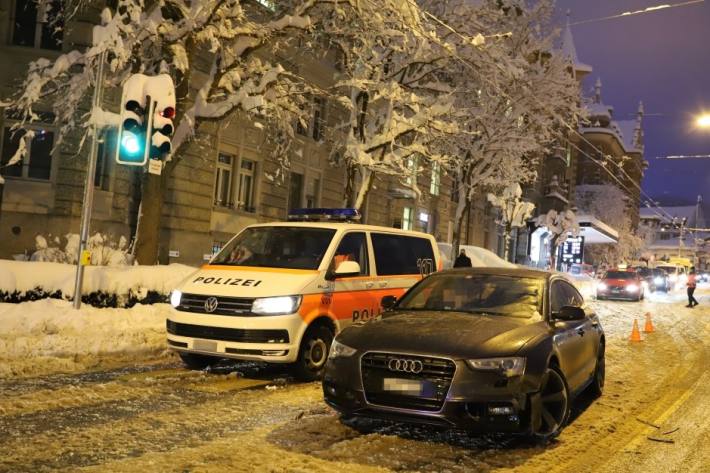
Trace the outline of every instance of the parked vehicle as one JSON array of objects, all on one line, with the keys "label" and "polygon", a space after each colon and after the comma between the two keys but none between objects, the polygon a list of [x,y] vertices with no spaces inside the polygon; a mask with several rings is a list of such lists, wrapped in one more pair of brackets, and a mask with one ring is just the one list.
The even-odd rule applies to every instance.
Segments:
[{"label": "parked vehicle", "polygon": [[[222,357],[278,363],[294,363],[298,376],[304,379],[316,379],[321,377],[333,337],[345,326],[377,317],[381,312],[380,301],[383,296],[399,297],[411,286],[428,274],[437,270],[440,264],[439,251],[433,236],[423,233],[337,221],[338,214],[328,209],[308,209],[293,215],[310,220],[251,225],[233,238],[212,260],[177,287],[171,295],[173,310],[167,319],[167,340],[169,348],[175,350],[190,368],[203,368]],[[316,221],[321,216],[328,221]]]},{"label": "parked vehicle", "polygon": [[665,271],[671,284],[671,289],[680,289],[684,287],[687,280],[687,276],[686,267],[679,265],[675,265],[665,264],[663,265],[657,265],[656,268]]},{"label": "parked vehicle", "polygon": [[619,271],[621,270],[614,270],[605,272],[597,286],[597,299],[611,299],[632,300],[639,301],[644,299],[645,292],[643,281],[639,274],[633,270]]},{"label": "parked vehicle", "polygon": [[368,417],[464,429],[474,432],[506,432],[525,433],[543,441],[557,436],[567,422],[573,397],[588,387],[596,396],[601,394],[605,378],[604,334],[598,318],[575,288],[560,274],[521,268],[462,268],[433,274],[414,286],[395,304],[394,297],[383,301],[383,306],[393,308],[380,319],[343,330],[334,341],[322,383],[325,401],[344,417]]}]

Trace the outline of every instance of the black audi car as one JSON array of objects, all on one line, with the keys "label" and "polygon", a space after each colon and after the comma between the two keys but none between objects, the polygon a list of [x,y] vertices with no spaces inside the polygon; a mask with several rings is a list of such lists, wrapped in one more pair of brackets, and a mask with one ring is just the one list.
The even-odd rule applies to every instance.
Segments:
[{"label": "black audi car", "polygon": [[338,335],[332,345],[323,380],[324,400],[342,414],[343,418],[368,417],[465,429],[474,432],[526,433],[542,441],[557,436],[569,417],[571,399],[587,388],[599,396],[604,386],[605,367],[604,356],[605,337],[598,319],[572,284],[561,275],[529,269],[467,268],[432,274],[411,288],[396,303],[391,296],[383,299],[383,306],[391,308],[380,319],[347,328]]}]

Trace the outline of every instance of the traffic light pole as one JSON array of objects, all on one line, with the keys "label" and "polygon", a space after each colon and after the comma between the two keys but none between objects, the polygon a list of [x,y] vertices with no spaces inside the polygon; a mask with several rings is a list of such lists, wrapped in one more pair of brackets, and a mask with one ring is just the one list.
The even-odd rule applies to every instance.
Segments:
[{"label": "traffic light pole", "polygon": [[[90,254],[87,253],[87,246],[89,235],[89,231],[93,202],[95,172],[96,168],[98,145],[98,134],[99,128],[95,122],[91,125],[92,133],[92,137],[90,151],[88,159],[87,171],[82,210],[80,236],[80,244],[77,265],[73,303],[74,309],[80,309],[81,305],[81,295],[83,283],[84,269],[85,265],[90,264]],[[103,81],[104,67],[106,56],[105,51],[100,54],[98,61],[98,68],[92,103],[92,112],[102,105],[103,93]]]}]

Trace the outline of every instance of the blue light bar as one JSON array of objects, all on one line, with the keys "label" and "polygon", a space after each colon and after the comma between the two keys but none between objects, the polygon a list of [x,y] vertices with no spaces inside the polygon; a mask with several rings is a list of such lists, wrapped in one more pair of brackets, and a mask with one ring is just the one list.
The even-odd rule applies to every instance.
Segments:
[{"label": "blue light bar", "polygon": [[356,221],[360,220],[361,216],[358,210],[353,208],[300,208],[296,209],[291,209],[288,214],[288,220],[293,221]]}]

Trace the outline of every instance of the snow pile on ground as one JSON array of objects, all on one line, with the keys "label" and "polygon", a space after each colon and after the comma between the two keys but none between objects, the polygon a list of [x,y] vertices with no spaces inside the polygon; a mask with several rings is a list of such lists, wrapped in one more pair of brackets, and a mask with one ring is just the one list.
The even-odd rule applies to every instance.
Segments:
[{"label": "snow pile on ground", "polygon": [[[165,266],[119,266],[115,267],[95,266],[86,266],[81,295],[86,295],[99,292],[125,297],[132,295],[145,297],[149,290],[166,295],[196,269],[179,263]],[[76,266],[67,264],[49,262],[0,260],[0,293],[12,294],[17,293],[20,297],[29,291],[39,288],[47,293],[61,292],[62,296],[67,299],[73,296]]]},{"label": "snow pile on ground", "polygon": [[0,303],[0,377],[37,374],[62,371],[79,371],[98,365],[107,358],[124,360],[128,358],[142,359],[149,355],[153,359],[166,353],[165,320],[171,309],[168,304],[138,305],[128,309],[95,308],[85,305],[77,312],[69,302],[53,299],[13,304]]},{"label": "snow pile on ground", "polygon": [[[460,245],[459,248],[465,250],[466,254],[471,260],[473,267],[496,267],[513,268],[517,265],[506,261],[494,253],[486,249],[470,245]],[[453,264],[449,257],[451,250],[451,244],[447,243],[437,242],[444,269],[450,269]]]}]

